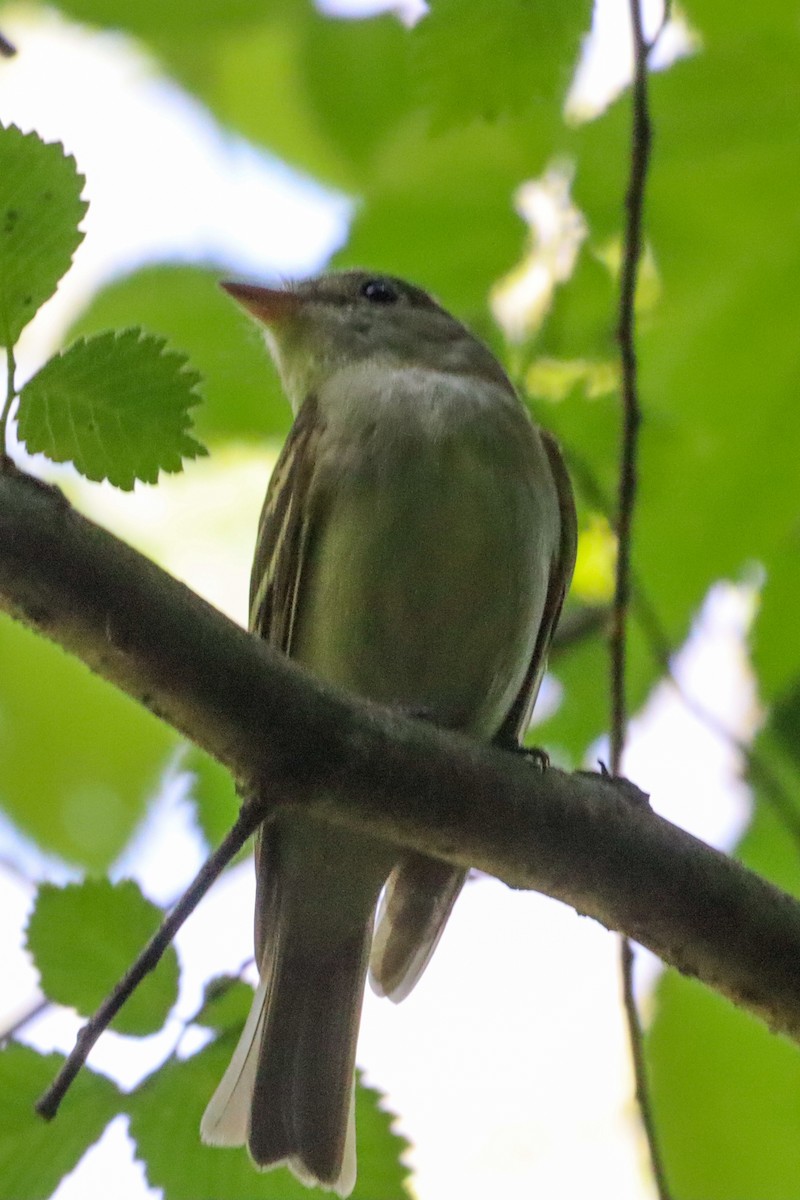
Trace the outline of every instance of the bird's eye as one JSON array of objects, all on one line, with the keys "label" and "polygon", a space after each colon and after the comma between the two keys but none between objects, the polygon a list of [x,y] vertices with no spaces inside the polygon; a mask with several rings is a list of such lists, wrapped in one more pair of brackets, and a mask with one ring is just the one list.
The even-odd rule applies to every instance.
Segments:
[{"label": "bird's eye", "polygon": [[370,279],[361,286],[360,294],[371,302],[378,304],[391,304],[396,302],[400,296],[393,285],[384,279]]}]

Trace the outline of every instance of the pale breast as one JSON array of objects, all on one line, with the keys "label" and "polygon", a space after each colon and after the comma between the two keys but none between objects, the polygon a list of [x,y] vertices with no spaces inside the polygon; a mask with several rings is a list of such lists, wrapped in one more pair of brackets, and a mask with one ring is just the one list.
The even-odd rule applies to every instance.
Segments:
[{"label": "pale breast", "polygon": [[336,380],[336,390],[321,398],[328,427],[322,513],[309,543],[293,655],[332,682],[378,701],[422,712],[441,723],[491,737],[501,724],[519,690],[535,644],[560,535],[558,505],[550,470],[537,434],[515,397],[493,384],[429,372],[383,372],[377,394],[374,380],[362,374]]}]

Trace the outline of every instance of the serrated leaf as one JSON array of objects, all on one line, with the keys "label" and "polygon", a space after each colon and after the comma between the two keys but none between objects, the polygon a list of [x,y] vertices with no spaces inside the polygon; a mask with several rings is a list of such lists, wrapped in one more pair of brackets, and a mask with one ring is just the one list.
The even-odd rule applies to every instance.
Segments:
[{"label": "serrated leaf", "polygon": [[490,6],[483,0],[437,0],[415,31],[422,90],[438,127],[519,114],[544,101],[561,105],[578,53],[581,36],[588,32],[591,10],[588,0],[566,4],[551,0],[494,0]]},{"label": "serrated leaf", "polygon": [[46,1200],[51,1197],[63,1176],[73,1169],[87,1149],[99,1138],[108,1123],[119,1111],[120,1093],[110,1080],[84,1068],[75,1080],[55,1122],[46,1122],[33,1111],[35,1102],[51,1083],[64,1061],[63,1055],[41,1055],[27,1046],[11,1044],[0,1051],[0,1200]]},{"label": "serrated leaf", "polygon": [[[238,1037],[238,1028],[223,1036],[185,1062],[170,1061],[141,1085],[129,1098],[130,1131],[137,1144],[138,1156],[144,1160],[149,1184],[163,1188],[171,1200],[197,1200],[198,1196],[220,1200],[307,1200],[312,1193],[283,1169],[262,1173],[256,1172],[244,1148],[221,1149],[200,1144],[199,1130],[200,1118],[228,1063]],[[402,1183],[408,1173],[398,1160],[407,1143],[390,1129],[393,1118],[380,1107],[380,1093],[359,1085],[356,1094],[358,1177],[352,1200],[408,1200]]]},{"label": "serrated leaf", "polygon": [[[131,881],[113,884],[107,880],[90,880],[60,888],[47,884],[41,885],[27,928],[27,946],[33,955],[41,977],[42,990],[55,1002],[75,1009],[83,1016],[91,1015],[122,976],[163,920],[163,912],[143,896],[137,884]],[[135,990],[111,1025],[119,1033],[143,1036],[160,1030],[177,998],[178,964],[174,947],[169,947],[157,966]]]},{"label": "serrated leaf", "polygon": [[78,173],[74,158],[66,155],[61,143],[44,143],[36,133],[24,134],[14,125],[0,128],[0,345],[12,348],[24,327],[56,289],[58,282],[68,269],[75,251],[84,236],[77,227],[88,207],[81,194],[85,179]]},{"label": "serrated leaf", "polygon": [[97,481],[105,479],[128,491],[137,479],[155,484],[160,470],[172,473],[182,470],[182,459],[206,454],[205,448],[188,434],[190,423],[189,409],[201,401],[195,389],[200,376],[187,366],[186,357],[168,349],[165,341],[133,329],[80,340],[63,353],[52,358],[24,387],[19,398],[18,433],[31,452],[40,452],[57,462],[71,461],[84,476]]},{"label": "serrated leaf", "polygon": [[256,327],[218,286],[219,272],[185,264],[168,264],[146,267],[113,282],[92,298],[89,308],[76,320],[69,337],[87,337],[106,330],[138,325],[167,338],[171,346],[187,354],[204,377],[204,401],[196,412],[195,423],[198,437],[209,442],[225,439],[258,439],[287,432],[292,414],[268,355],[263,337]]}]

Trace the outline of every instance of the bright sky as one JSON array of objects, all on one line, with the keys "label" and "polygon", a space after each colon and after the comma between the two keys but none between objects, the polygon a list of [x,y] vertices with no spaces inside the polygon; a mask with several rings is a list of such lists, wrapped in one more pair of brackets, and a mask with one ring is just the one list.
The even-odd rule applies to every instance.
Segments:
[{"label": "bright sky", "polygon": [[[358,1057],[370,1080],[386,1091],[404,1129],[413,1139],[414,1189],[420,1200],[546,1197],[550,1200],[643,1200],[651,1195],[633,1114],[625,1032],[618,1000],[617,939],[553,901],[482,879],[467,886],[429,970],[413,995],[398,1008],[367,993]],[[63,141],[87,177],[87,238],[59,295],[26,335],[21,355],[23,375],[37,366],[82,299],[106,277],[159,257],[209,258],[247,274],[304,273],[320,266],[345,236],[350,204],[219,131],[198,105],[155,75],[149,63],[119,38],[70,28],[50,13],[29,24],[22,10],[8,9],[1,28],[22,50],[16,61],[0,63],[0,119]],[[265,455],[231,452],[131,496],[100,488],[85,488],[79,503],[154,555],[225,610],[243,621],[254,529],[270,466]],[[717,844],[728,844],[746,817],[747,803],[731,750],[696,722],[666,686],[636,724],[626,767],[661,812]],[[720,587],[705,608],[701,629],[677,664],[684,687],[731,728],[747,732],[756,718],[741,642],[749,611],[746,596]],[[184,974],[179,1011],[186,1015],[196,1008],[204,978],[239,966],[251,953],[253,877],[248,863],[218,884],[178,938]],[[178,788],[158,803],[118,874],[134,874],[152,897],[164,901],[175,896],[200,863],[201,849]],[[115,1200],[135,1200],[149,1194],[120,1119],[56,1192],[57,1200],[106,1197],[113,1176]],[[36,977],[19,945],[31,889],[0,864],[0,956],[5,966],[0,1027],[36,996]],[[106,1033],[90,1059],[129,1086],[173,1047],[180,1027],[174,1020],[162,1034],[143,1042]],[[587,90],[615,86],[626,72],[624,0],[608,0],[584,75]],[[38,877],[65,878],[59,863],[44,862],[8,827],[0,826],[0,857]],[[42,1048],[70,1049],[78,1023],[70,1014],[52,1012],[26,1028],[23,1038]],[[231,526],[229,498],[234,492],[243,500]]]}]

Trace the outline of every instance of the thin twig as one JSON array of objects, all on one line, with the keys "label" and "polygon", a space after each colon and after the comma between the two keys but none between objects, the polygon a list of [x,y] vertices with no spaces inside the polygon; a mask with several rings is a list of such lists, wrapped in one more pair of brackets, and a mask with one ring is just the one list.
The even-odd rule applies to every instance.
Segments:
[{"label": "thin twig", "polygon": [[634,47],[633,107],[630,174],[626,200],[627,214],[621,275],[617,335],[621,355],[623,419],[621,440],[617,527],[618,542],[615,585],[610,638],[611,668],[611,756],[612,772],[619,775],[627,722],[625,689],[626,627],[630,597],[632,528],[637,486],[637,441],[641,415],[637,390],[637,365],[635,345],[635,297],[641,251],[644,196],[651,140],[647,90],[647,49],[642,28],[639,0],[630,0]]},{"label": "thin twig", "polygon": [[[637,387],[637,364],[635,342],[635,298],[642,244],[642,229],[645,189],[651,148],[651,130],[648,101],[647,64],[649,49],[644,37],[640,0],[630,0],[634,56],[630,173],[626,201],[626,223],[621,275],[617,335],[621,354],[623,410],[618,501],[616,578],[610,631],[611,687],[611,773],[620,775],[627,725],[627,709],[625,685],[627,620],[631,593],[631,552],[633,521],[637,488],[638,431],[642,419]],[[647,1141],[653,1176],[660,1200],[670,1200],[655,1127],[643,1048],[643,1032],[633,992],[633,951],[630,941],[624,937],[620,948],[624,1000],[635,1079],[636,1100]]]},{"label": "thin twig", "polygon": [[36,1111],[48,1121],[55,1116],[61,1102],[98,1039],[145,976],[153,970],[183,924],[205,894],[265,817],[263,801],[257,796],[243,804],[235,823],[219,847],[206,861],[195,878],[124,976],[79,1033],[76,1044],[51,1085],[36,1103]]},{"label": "thin twig", "polygon": [[0,56],[3,57],[10,58],[16,55],[17,51],[14,45],[0,33]]},{"label": "thin twig", "polygon": [[624,936],[621,940],[621,967],[623,1002],[628,1031],[635,1085],[635,1098],[648,1147],[654,1179],[660,1200],[669,1200],[669,1194],[658,1150],[658,1139],[649,1091],[647,1068],[644,1052],[644,1039],[642,1025],[634,993],[633,978],[634,954],[632,942]]}]

